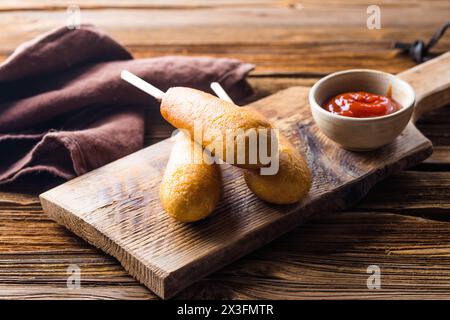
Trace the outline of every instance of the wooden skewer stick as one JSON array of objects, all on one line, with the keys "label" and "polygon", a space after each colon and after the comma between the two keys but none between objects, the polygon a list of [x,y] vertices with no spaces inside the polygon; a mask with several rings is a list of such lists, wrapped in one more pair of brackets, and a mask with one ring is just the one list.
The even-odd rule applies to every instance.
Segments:
[{"label": "wooden skewer stick", "polygon": [[[129,83],[160,101],[161,101],[164,95],[164,92],[132,73],[124,69],[121,73],[121,78]],[[218,82],[212,82],[210,85],[211,88],[217,96],[223,100],[233,103],[233,101],[223,88]]]},{"label": "wooden skewer stick", "polygon": [[165,93],[159,89],[132,73],[126,70],[121,71],[121,78],[136,87],[143,91],[152,96],[159,101],[161,101]]},{"label": "wooden skewer stick", "polygon": [[212,82],[210,85],[211,88],[217,96],[221,99],[229,102],[234,103],[230,96],[228,95],[221,85],[217,82]]}]

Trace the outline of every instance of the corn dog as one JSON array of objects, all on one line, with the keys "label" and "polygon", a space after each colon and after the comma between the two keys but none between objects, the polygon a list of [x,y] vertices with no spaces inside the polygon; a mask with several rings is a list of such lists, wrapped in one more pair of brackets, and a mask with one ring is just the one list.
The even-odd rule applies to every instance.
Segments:
[{"label": "corn dog", "polygon": [[[259,141],[264,141],[266,148],[268,157],[270,157],[272,127],[269,121],[257,113],[247,109],[240,108],[232,103],[225,101],[207,93],[195,89],[180,87],[173,87],[168,90],[162,98],[161,107],[161,113],[164,118],[174,126],[180,129],[186,129],[197,142],[201,143],[204,148],[208,148],[213,155],[227,162],[243,168],[258,168],[266,165],[261,160],[259,152],[255,152],[255,157],[252,162],[249,150],[251,134],[257,134]],[[240,136],[245,143],[238,143],[238,139],[227,139],[231,132],[238,132],[241,131]],[[200,137],[195,132],[195,126],[201,126],[201,132]],[[222,145],[217,148],[210,148],[218,141],[222,141]],[[227,152],[227,150],[234,150],[232,157]],[[257,129],[266,129],[258,132]],[[256,146],[260,148],[259,142]],[[242,158],[238,158],[240,154]]]},{"label": "corn dog", "polygon": [[274,175],[261,175],[258,170],[244,170],[244,178],[247,185],[252,192],[261,199],[274,204],[290,204],[295,203],[303,199],[310,189],[312,180],[311,173],[305,160],[285,137],[279,134],[279,171]]},{"label": "corn dog", "polygon": [[181,222],[193,222],[204,218],[210,214],[216,206],[220,198],[222,181],[220,169],[217,164],[208,164],[204,161],[200,163],[194,163],[194,159],[202,159],[203,151],[200,145],[194,142],[184,132],[179,132],[175,137],[175,141],[160,187],[160,199],[163,207],[168,215]]},{"label": "corn dog", "polygon": [[[279,158],[278,171],[275,175],[261,175],[258,170],[244,170],[244,177],[247,185],[254,194],[265,201],[277,204],[289,204],[297,202],[303,199],[308,192],[311,186],[311,174],[306,162],[302,156],[296,151],[287,138],[280,134],[278,141]],[[232,100],[218,83],[212,83],[211,88],[220,98],[226,101],[232,102]]]},{"label": "corn dog", "polygon": [[[171,88],[165,93],[136,77],[128,72],[123,72],[122,77],[161,101],[161,113],[166,120],[177,128],[186,129],[191,137],[196,138],[194,127],[196,122],[200,123],[203,131],[200,141],[205,148],[209,147],[211,142],[219,138],[226,142],[223,146],[223,150],[210,150],[212,154],[217,155],[225,161],[247,169],[244,173],[244,178],[250,190],[263,200],[277,204],[288,204],[297,202],[303,199],[310,189],[312,177],[306,161],[289,142],[286,138],[280,135],[278,144],[279,158],[279,171],[274,175],[261,175],[258,169],[264,165],[258,157],[256,164],[249,162],[249,156],[245,154],[245,162],[241,164],[236,162],[236,156],[239,151],[235,138],[231,146],[234,151],[234,158],[227,159],[228,140],[223,137],[227,129],[240,129],[245,130],[257,128],[273,129],[270,122],[260,115],[247,109],[242,109],[234,105],[229,97],[224,101],[206,93],[193,89],[179,87]],[[214,208],[220,196],[220,171],[216,165],[201,164],[197,170],[185,155],[194,147],[194,153],[203,152],[202,148],[187,137],[183,137],[184,141],[175,143],[163,180],[160,191],[160,196],[163,206],[170,215],[181,221],[195,221],[208,215]],[[266,138],[269,152],[272,131],[268,129]],[[248,136],[244,136],[246,142],[244,152],[248,153]],[[210,191],[211,196],[201,200]],[[192,186],[188,185],[192,178]]]}]

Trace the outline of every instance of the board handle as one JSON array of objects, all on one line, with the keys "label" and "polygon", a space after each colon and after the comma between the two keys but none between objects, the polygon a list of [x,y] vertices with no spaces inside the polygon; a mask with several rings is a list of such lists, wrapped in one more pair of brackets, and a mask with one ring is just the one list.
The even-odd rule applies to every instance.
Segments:
[{"label": "board handle", "polygon": [[446,105],[450,104],[450,52],[446,52],[438,57],[400,73],[397,76],[406,81],[412,86],[416,94],[416,104],[412,119],[414,123],[424,114],[430,112]]}]

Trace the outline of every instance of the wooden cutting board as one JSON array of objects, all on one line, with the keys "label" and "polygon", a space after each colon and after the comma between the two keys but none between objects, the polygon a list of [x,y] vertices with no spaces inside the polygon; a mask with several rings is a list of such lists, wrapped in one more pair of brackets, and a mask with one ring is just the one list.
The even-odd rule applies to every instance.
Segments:
[{"label": "wooden cutting board", "polygon": [[[285,233],[304,221],[311,215],[343,209],[362,198],[374,184],[392,174],[422,161],[432,153],[432,143],[422,135],[411,122],[402,134],[391,144],[375,151],[364,153],[349,152],[340,148],[320,133],[311,118],[308,101],[308,87],[293,87],[251,104],[247,107],[256,109],[270,118],[306,157],[313,174],[313,185],[308,197],[301,203],[287,206],[271,205],[260,200],[251,193],[244,182],[240,170],[228,165],[223,165],[224,193],[219,205],[213,216],[193,224],[185,224],[174,221],[165,214],[159,202],[158,189],[173,141],[167,139],[70,181],[40,195],[43,208],[50,217],[90,243],[118,259],[125,269],[132,275],[162,298],[169,298],[192,283]],[[442,56],[398,75],[415,87],[418,102],[414,119],[424,112],[450,103],[450,52]]]}]

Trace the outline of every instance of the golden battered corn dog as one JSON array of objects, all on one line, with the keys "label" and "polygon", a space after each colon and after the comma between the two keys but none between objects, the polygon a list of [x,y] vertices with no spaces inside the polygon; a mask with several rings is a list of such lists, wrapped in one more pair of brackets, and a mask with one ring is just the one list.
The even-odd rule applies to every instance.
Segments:
[{"label": "golden battered corn dog", "polygon": [[203,151],[200,145],[194,142],[184,132],[179,132],[175,137],[175,141],[160,187],[160,199],[163,207],[170,216],[179,221],[184,222],[193,222],[204,218],[212,212],[218,203],[221,194],[222,182],[220,169],[217,164],[208,164],[205,162],[197,163],[193,160],[203,159]]},{"label": "golden battered corn dog", "polygon": [[[260,170],[244,170],[244,177],[248,187],[252,192],[260,198],[266,201],[277,204],[289,204],[297,202],[303,199],[308,192],[311,186],[311,174],[306,162],[287,139],[287,138],[280,134],[278,138],[279,161],[278,166],[278,170],[275,175],[262,175]],[[232,100],[219,83],[212,83],[211,88],[220,98],[226,101],[232,102]]]},{"label": "golden battered corn dog", "polygon": [[274,175],[261,175],[259,170],[244,170],[244,177],[247,185],[252,192],[261,199],[274,204],[290,204],[298,202],[304,198],[310,189],[312,180],[311,173],[305,160],[285,137],[279,134],[279,171]]},{"label": "golden battered corn dog", "polygon": [[[186,129],[194,140],[202,144],[203,148],[208,148],[215,156],[231,164],[245,168],[258,168],[268,164],[261,161],[259,150],[253,153],[255,157],[253,162],[250,154],[249,142],[253,138],[260,141],[264,141],[267,156],[270,157],[272,127],[269,121],[259,114],[248,109],[238,107],[232,103],[220,99],[212,95],[195,89],[180,87],[172,87],[162,96],[161,109],[161,114],[172,125],[180,129]],[[239,139],[227,139],[234,132],[246,142],[239,144]],[[200,126],[201,131],[200,136],[195,133],[196,126]],[[218,148],[212,148],[218,140],[223,142]],[[227,150],[234,150],[232,156],[227,155]],[[260,148],[261,143],[257,143],[255,149]]]}]

